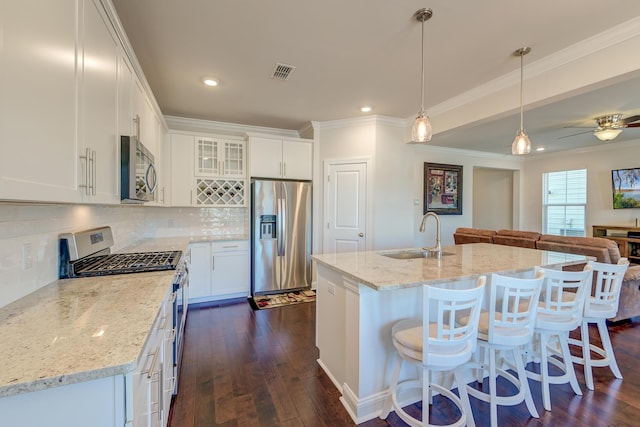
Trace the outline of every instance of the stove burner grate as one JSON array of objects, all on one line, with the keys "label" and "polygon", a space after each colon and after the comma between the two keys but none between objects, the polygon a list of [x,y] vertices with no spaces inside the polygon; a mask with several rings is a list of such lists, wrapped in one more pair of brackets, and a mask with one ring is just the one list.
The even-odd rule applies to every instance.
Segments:
[{"label": "stove burner grate", "polygon": [[72,272],[71,277],[88,277],[119,274],[165,270],[171,270],[175,269],[182,253],[181,251],[165,251],[161,252],[127,253],[114,254],[85,258],[76,261],[71,264],[71,268]]}]

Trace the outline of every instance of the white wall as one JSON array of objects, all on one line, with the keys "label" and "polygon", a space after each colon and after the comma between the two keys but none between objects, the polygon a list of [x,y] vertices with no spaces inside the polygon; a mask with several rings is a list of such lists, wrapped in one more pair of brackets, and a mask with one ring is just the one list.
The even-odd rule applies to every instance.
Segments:
[{"label": "white wall", "polygon": [[482,168],[483,167],[474,167],[472,172],[473,174],[473,227],[496,230],[503,229],[513,229],[513,217],[514,213],[513,204],[514,173],[510,170]]},{"label": "white wall", "polygon": [[406,144],[404,139],[405,127],[392,122],[382,121],[376,125],[376,145],[374,162],[373,193],[373,244],[376,249],[386,249],[412,246],[413,240],[413,171],[410,166],[413,153],[411,146]]},{"label": "white wall", "polygon": [[635,226],[635,219],[640,217],[640,209],[620,209],[614,210],[612,206],[612,193],[611,170],[615,169],[640,167],[640,140],[624,142],[604,142],[599,146],[588,149],[571,151],[530,157],[525,164],[523,178],[525,184],[522,191],[524,203],[522,213],[523,225],[520,229],[542,231],[542,174],[547,172],[587,168],[587,210],[586,215],[587,235],[592,235],[592,225],[608,225]]}]

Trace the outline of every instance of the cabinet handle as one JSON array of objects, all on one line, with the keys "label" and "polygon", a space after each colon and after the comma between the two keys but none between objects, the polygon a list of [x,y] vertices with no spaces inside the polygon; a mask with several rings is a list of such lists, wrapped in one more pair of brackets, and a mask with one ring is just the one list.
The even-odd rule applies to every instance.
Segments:
[{"label": "cabinet handle", "polygon": [[85,151],[85,155],[83,155],[79,156],[80,159],[84,159],[85,161],[85,177],[84,184],[79,184],[78,188],[84,188],[85,190],[85,194],[88,195],[90,194],[90,178],[91,174],[90,167],[90,149],[86,147]]},{"label": "cabinet handle", "polygon": [[156,365],[160,350],[159,346],[153,354],[148,354],[148,356],[153,356],[151,364],[148,370],[142,372],[143,374],[147,374],[147,378],[150,379],[152,378],[154,374],[153,374]]},{"label": "cabinet handle", "polygon": [[212,271],[216,270],[215,269],[215,255],[213,255],[212,258]]},{"label": "cabinet handle", "polygon": [[229,246],[225,246],[221,247],[224,249],[237,248],[240,246],[238,245],[231,245]]},{"label": "cabinet handle", "polygon": [[286,162],[283,162],[283,177],[286,177]]},{"label": "cabinet handle", "polygon": [[96,195],[97,177],[97,171],[96,173],[97,165],[97,158],[96,151],[92,149],[91,154],[91,164],[92,176],[91,189],[91,193],[92,195]]}]

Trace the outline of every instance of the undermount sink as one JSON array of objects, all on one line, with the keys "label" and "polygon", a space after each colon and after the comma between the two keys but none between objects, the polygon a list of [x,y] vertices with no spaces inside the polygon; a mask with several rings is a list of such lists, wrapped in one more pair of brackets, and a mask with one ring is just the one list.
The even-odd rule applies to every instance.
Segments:
[{"label": "undermount sink", "polygon": [[[380,253],[380,255],[395,259],[406,259],[429,258],[437,258],[437,252],[432,251],[418,250],[412,250],[408,251],[402,251],[394,252]],[[447,252],[442,252],[440,256],[448,256],[453,255],[453,253]]]}]

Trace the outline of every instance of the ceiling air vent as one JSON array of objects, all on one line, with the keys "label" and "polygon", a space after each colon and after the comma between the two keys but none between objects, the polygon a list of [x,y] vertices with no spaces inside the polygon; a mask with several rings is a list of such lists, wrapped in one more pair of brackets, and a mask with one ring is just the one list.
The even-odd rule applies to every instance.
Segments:
[{"label": "ceiling air vent", "polygon": [[279,80],[286,80],[289,78],[290,74],[296,66],[294,66],[278,63],[277,62],[272,71],[271,78]]}]

